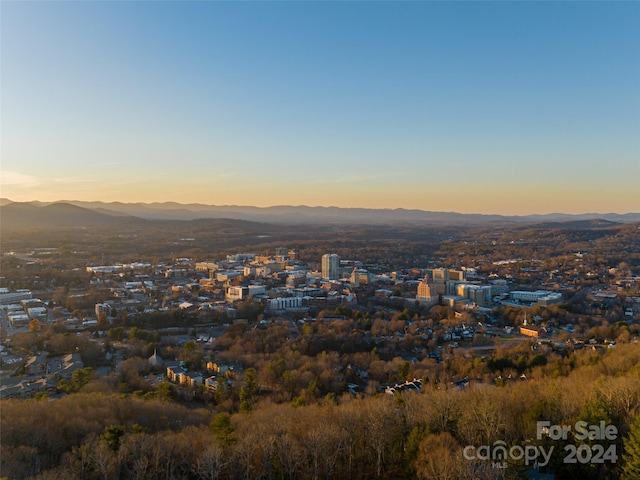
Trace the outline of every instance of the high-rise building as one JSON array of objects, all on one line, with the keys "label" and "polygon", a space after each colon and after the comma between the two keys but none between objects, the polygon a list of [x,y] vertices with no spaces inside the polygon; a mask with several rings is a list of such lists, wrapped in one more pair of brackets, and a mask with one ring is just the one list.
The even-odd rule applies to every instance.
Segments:
[{"label": "high-rise building", "polygon": [[288,251],[288,255],[290,259],[294,261],[299,259],[299,252],[297,248],[293,248],[295,249],[289,249]]},{"label": "high-rise building", "polygon": [[322,256],[322,278],[330,280],[335,280],[339,278],[339,264],[340,266],[339,256],[336,254],[326,254]]},{"label": "high-rise building", "polygon": [[443,268],[435,268],[437,269],[427,270],[426,274],[430,275],[435,285],[436,292],[440,295],[447,294],[453,294],[453,291],[457,282],[464,282],[466,278],[466,271],[462,270],[454,270]]},{"label": "high-rise building", "polygon": [[360,275],[358,270],[355,266],[350,277],[350,282],[354,287],[358,287],[360,284]]},{"label": "high-rise building", "polygon": [[436,291],[436,286],[432,280],[426,274],[423,279],[418,286],[418,289],[416,299],[418,301],[422,304],[431,305],[438,303],[439,296]]},{"label": "high-rise building", "polygon": [[96,316],[100,321],[101,317],[106,319],[109,315],[110,316],[111,311],[111,307],[109,304],[103,303],[99,303],[95,304],[95,312]]}]

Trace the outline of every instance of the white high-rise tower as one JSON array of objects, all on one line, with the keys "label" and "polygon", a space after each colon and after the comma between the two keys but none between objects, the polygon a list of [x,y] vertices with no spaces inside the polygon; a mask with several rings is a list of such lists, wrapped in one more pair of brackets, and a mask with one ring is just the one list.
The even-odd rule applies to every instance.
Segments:
[{"label": "white high-rise tower", "polygon": [[322,256],[322,278],[330,280],[335,280],[339,278],[339,256],[336,254],[326,254]]}]

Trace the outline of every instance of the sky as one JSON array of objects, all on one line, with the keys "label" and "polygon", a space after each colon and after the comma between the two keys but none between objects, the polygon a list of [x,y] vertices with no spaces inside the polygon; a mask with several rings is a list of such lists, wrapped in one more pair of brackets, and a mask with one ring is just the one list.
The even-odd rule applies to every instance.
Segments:
[{"label": "sky", "polygon": [[640,212],[640,2],[610,1],[397,1],[51,1],[0,1],[0,196],[16,201],[49,201],[64,200],[203,203],[213,205],[294,205],[413,209],[498,214]]}]

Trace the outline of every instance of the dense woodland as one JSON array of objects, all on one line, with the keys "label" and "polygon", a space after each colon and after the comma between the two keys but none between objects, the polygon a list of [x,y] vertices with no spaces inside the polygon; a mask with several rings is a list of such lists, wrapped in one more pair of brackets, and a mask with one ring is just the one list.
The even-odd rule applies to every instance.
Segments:
[{"label": "dense woodland", "polygon": [[[501,386],[477,385],[459,391],[446,382],[428,382],[423,391],[362,397],[327,395],[323,397],[307,389],[302,402],[279,402],[262,398],[256,383],[246,382],[245,400],[251,405],[235,413],[219,412],[214,408],[180,405],[168,395],[161,398],[109,392],[101,380],[89,381],[76,393],[57,400],[5,401],[2,406],[2,474],[10,478],[174,478],[262,478],[285,479],[310,478],[501,478],[524,478],[524,464],[516,462],[504,471],[460,457],[465,445],[491,445],[500,439],[510,445],[527,445],[536,438],[536,421],[545,420],[555,424],[573,425],[577,421],[615,425],[619,433],[615,441],[604,442],[616,445],[617,463],[593,464],[564,464],[563,442],[551,442],[557,447],[551,465],[558,478],[636,478],[640,462],[640,424],[637,420],[640,406],[640,344],[629,344],[601,353],[587,349],[564,361],[558,370],[545,371],[543,367],[526,381],[508,382]],[[566,443],[582,443],[569,437]]]}]

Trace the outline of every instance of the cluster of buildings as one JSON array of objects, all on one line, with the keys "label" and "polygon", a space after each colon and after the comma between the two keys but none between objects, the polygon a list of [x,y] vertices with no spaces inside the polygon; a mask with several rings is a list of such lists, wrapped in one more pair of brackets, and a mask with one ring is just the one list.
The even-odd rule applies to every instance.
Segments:
[{"label": "cluster of buildings", "polygon": [[504,284],[498,280],[492,285],[483,284],[478,280],[467,280],[468,271],[442,268],[426,270],[423,280],[419,284],[416,298],[422,305],[431,305],[441,303],[452,307],[459,306],[486,306],[492,303],[495,296],[504,292]]},{"label": "cluster of buildings", "polygon": [[229,384],[232,379],[234,379],[241,369],[237,366],[224,364],[212,361],[206,363],[206,374],[200,372],[190,371],[182,365],[168,365],[166,368],[166,379],[174,384],[186,387],[193,388],[203,386],[207,392],[215,394],[221,383]]},{"label": "cluster of buildings", "polygon": [[59,306],[49,313],[47,306],[28,291],[0,291],[0,311],[11,326],[26,328],[34,317],[43,321],[47,318],[64,321],[68,329],[79,330],[113,319],[145,313],[179,311],[199,316],[206,322],[213,311],[230,320],[238,318],[239,303],[249,299],[262,305],[265,316],[298,318],[313,317],[323,310],[334,311],[337,307],[402,309],[408,307],[442,305],[450,306],[457,311],[477,309],[491,317],[491,307],[501,304],[518,306],[547,305],[564,301],[562,293],[546,290],[525,291],[503,278],[479,276],[474,268],[416,268],[392,271],[380,265],[366,265],[356,260],[344,260],[336,253],[327,253],[311,265],[301,260],[298,249],[278,248],[269,256],[250,253],[236,253],[219,260],[193,261],[187,258],[178,258],[171,264],[135,263],[86,267],[92,285],[109,291],[110,295],[94,305],[94,316],[75,318]]},{"label": "cluster of buildings", "polygon": [[[407,271],[387,271],[377,265],[366,265],[356,260],[345,260],[335,253],[322,254],[314,269],[301,260],[297,249],[276,248],[272,255],[241,253],[227,255],[224,259],[193,262],[186,258],[177,259],[171,264],[152,264],[140,262],[127,264],[88,266],[92,286],[109,288],[110,296],[95,304],[95,316],[82,319],[66,318],[68,327],[74,329],[86,328],[111,318],[155,312],[183,310],[205,316],[212,311],[222,312],[230,319],[236,318],[237,303],[250,299],[261,304],[266,316],[288,315],[301,317],[342,306],[352,307],[377,305],[401,307],[444,305],[460,310],[478,308],[490,308],[499,303],[526,306],[535,304],[546,306],[563,301],[562,293],[545,290],[525,291],[517,289],[504,278],[481,278],[473,268],[414,268]],[[34,318],[47,319],[47,307],[27,291],[9,292],[0,290],[0,306],[10,324],[17,327],[26,326]]]},{"label": "cluster of buildings", "polygon": [[0,399],[17,398],[31,398],[39,393],[56,394],[59,379],[69,381],[75,371],[85,367],[79,353],[66,355],[59,357],[49,357],[47,353],[41,352],[25,360],[23,369],[25,373],[21,376],[4,378],[0,387]]},{"label": "cluster of buildings", "polygon": [[33,297],[32,291],[26,289],[10,292],[6,288],[0,289],[0,308],[4,317],[12,327],[20,327],[28,325],[32,320],[36,319],[40,321],[45,321],[48,316],[48,310],[46,304],[39,299]]},{"label": "cluster of buildings", "polygon": [[[153,266],[142,263],[123,265],[86,267],[97,278],[111,278],[112,298],[95,305],[96,318],[110,316],[114,310],[133,312],[154,309],[213,310],[224,311],[230,318],[234,317],[234,303],[250,299],[262,304],[267,315],[316,313],[323,309],[332,310],[339,306],[353,307],[364,301],[371,302],[394,300],[411,306],[417,304],[427,307],[438,304],[448,305],[457,309],[490,307],[500,302],[521,305],[539,304],[544,306],[562,301],[562,294],[549,291],[524,292],[520,290],[509,292],[509,285],[505,279],[494,278],[487,282],[471,268],[453,269],[442,268],[414,269],[410,272],[373,272],[358,261],[341,259],[336,253],[327,253],[321,257],[318,270],[310,269],[306,263],[301,261],[297,249],[277,248],[273,255],[259,255],[251,253],[239,253],[226,256],[225,260],[192,262],[188,259],[179,259],[178,264]],[[162,297],[161,305],[152,305],[150,299]],[[113,286],[113,279],[120,277],[119,286]],[[402,294],[396,293],[401,286]]]},{"label": "cluster of buildings", "polygon": [[[172,308],[203,311],[222,310],[230,317],[234,317],[233,303],[251,298],[263,304],[265,311],[274,314],[289,312],[305,313],[311,309],[333,309],[341,305],[353,305],[356,299],[353,291],[345,291],[345,276],[351,276],[356,286],[373,284],[376,276],[361,268],[349,267],[348,272],[337,255],[331,254],[323,256],[321,271],[311,270],[300,260],[297,249],[277,248],[274,255],[259,255],[248,253],[229,254],[223,261],[203,261],[194,263],[184,259],[177,265],[160,265],[153,267],[147,264],[131,264],[128,276],[120,266],[86,267],[95,277],[93,282],[107,284],[111,287],[111,298],[95,305],[96,318],[112,315],[113,311],[134,313],[141,310],[167,310]],[[163,295],[161,305],[151,305],[151,299]]]},{"label": "cluster of buildings", "polygon": [[509,291],[509,285],[505,279],[492,279],[488,284],[478,277],[473,269],[466,269],[458,270],[442,268],[424,270],[424,278],[418,285],[416,300],[423,305],[443,304],[455,308],[486,307],[497,303],[519,305],[530,305],[535,304],[546,306],[561,302],[563,297],[561,293],[541,290],[531,292],[518,290]]}]

